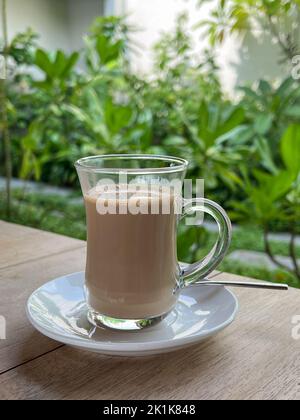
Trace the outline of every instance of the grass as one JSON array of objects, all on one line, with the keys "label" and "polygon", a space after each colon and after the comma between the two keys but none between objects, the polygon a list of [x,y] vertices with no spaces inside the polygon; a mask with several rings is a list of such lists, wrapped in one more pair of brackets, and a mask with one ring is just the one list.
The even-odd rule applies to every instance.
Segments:
[{"label": "grass", "polygon": [[[45,195],[34,193],[24,193],[16,189],[13,193],[12,208],[10,222],[24,225],[68,236],[79,239],[86,240],[85,213],[83,203],[75,203],[73,195],[65,197],[54,195]],[[0,198],[0,218],[6,220],[4,200]]]},{"label": "grass", "polygon": [[[78,198],[78,194],[72,194],[69,196],[46,195],[35,193],[25,193],[20,190],[13,190],[13,197],[12,213],[10,222],[24,225],[84,240],[86,239],[85,215],[83,203]],[[179,248],[179,259],[187,262],[191,262],[204,256],[211,248],[216,238],[216,234],[207,232],[202,229],[196,228],[188,228],[181,228]],[[231,273],[276,282],[285,282],[294,287],[300,287],[300,282],[290,274],[282,270],[270,270],[266,268],[258,267],[242,262],[238,262],[225,259],[219,269]],[[261,230],[254,226],[248,226],[246,227],[241,227],[234,232],[230,249],[230,252],[241,249],[262,252],[264,251],[263,235]],[[288,244],[280,242],[271,242],[273,253],[284,256],[289,256]],[[5,201],[0,192],[0,219],[7,220],[5,213]],[[300,258],[300,247],[297,247],[296,252]]]},{"label": "grass", "polygon": [[218,270],[225,272],[247,277],[268,281],[276,283],[282,283],[287,284],[291,287],[300,288],[300,283],[298,279],[294,276],[287,272],[279,269],[277,270],[270,270],[270,269],[258,266],[248,265],[243,262],[232,261],[225,259],[219,267]]}]

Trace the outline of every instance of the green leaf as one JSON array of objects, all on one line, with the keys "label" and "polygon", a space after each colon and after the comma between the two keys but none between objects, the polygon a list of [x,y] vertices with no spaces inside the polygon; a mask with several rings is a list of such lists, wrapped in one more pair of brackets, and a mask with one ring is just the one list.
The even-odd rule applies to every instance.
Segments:
[{"label": "green leaf", "polygon": [[283,196],[290,190],[294,181],[294,177],[292,173],[288,171],[283,170],[278,172],[274,175],[268,174],[258,170],[254,171],[255,178],[259,181],[259,186],[255,187],[250,186],[250,190],[260,197],[261,201],[262,201],[261,206],[270,205]]},{"label": "green leaf", "polygon": [[61,75],[62,78],[67,78],[72,70],[75,66],[77,63],[80,56],[81,55],[77,52],[74,52],[68,59],[62,72]]},{"label": "green leaf", "polygon": [[286,97],[286,96],[290,94],[291,88],[293,88],[295,81],[291,76],[283,81],[277,90],[276,94],[282,98],[282,99]]},{"label": "green leaf", "polygon": [[238,32],[242,32],[246,30],[250,29],[250,19],[249,12],[245,6],[237,3],[233,7],[230,14],[230,18],[232,21],[231,33]]},{"label": "green leaf", "polygon": [[290,125],[284,134],[281,140],[281,155],[286,168],[294,174],[294,176],[297,176],[300,170],[300,125]]},{"label": "green leaf", "polygon": [[271,176],[269,181],[266,185],[266,194],[268,194],[268,197],[274,201],[278,199],[287,193],[291,188],[294,181],[294,177],[292,173],[288,171],[281,171],[275,176]]},{"label": "green leaf", "polygon": [[300,120],[300,105],[295,105],[287,108],[284,113],[287,117],[296,118]]},{"label": "green leaf", "polygon": [[97,39],[96,45],[96,49],[100,58],[102,64],[107,64],[111,61],[117,60],[121,52],[122,46],[123,46],[123,42],[124,41],[120,40],[114,43],[110,39],[103,35],[99,35]]},{"label": "green leaf", "polygon": [[111,133],[115,134],[119,132],[130,124],[132,120],[133,114],[133,110],[128,106],[115,105],[110,100],[106,102],[105,113],[105,121]]},{"label": "green leaf", "polygon": [[53,76],[53,65],[49,57],[45,51],[41,49],[39,49],[36,51],[35,60],[35,65],[39,67],[45,74],[46,72],[47,77],[52,78]]},{"label": "green leaf", "polygon": [[262,159],[262,163],[264,167],[270,171],[271,173],[276,174],[278,171],[273,160],[271,149],[269,143],[267,139],[263,137],[260,137],[256,139],[257,148],[260,155]]},{"label": "green leaf", "polygon": [[199,111],[199,131],[201,131],[205,128],[207,128],[209,121],[209,112],[207,103],[204,101],[203,101],[200,106]]},{"label": "green leaf", "polygon": [[257,94],[254,90],[249,87],[245,86],[241,86],[243,87],[239,87],[239,90],[243,92],[246,97],[249,97],[256,101],[261,101],[261,96]]},{"label": "green leaf", "polygon": [[271,129],[273,121],[273,115],[267,115],[261,114],[256,117],[256,122],[255,120],[254,128],[257,134],[262,135],[264,135]]},{"label": "green leaf", "polygon": [[200,226],[195,227],[191,227],[185,226],[183,223],[179,225],[177,241],[178,245],[178,256],[181,261],[189,262],[193,262],[196,258],[196,253],[201,245],[205,245],[205,244],[208,239],[208,234],[204,227]]},{"label": "green leaf", "polygon": [[35,138],[29,134],[23,138],[22,141],[22,145],[24,149],[29,150],[34,150],[36,146],[36,142],[37,143]]},{"label": "green leaf", "polygon": [[23,155],[20,172],[19,175],[21,179],[27,179],[31,173],[32,169],[32,154],[30,150],[28,148]]},{"label": "green leaf", "polygon": [[78,121],[85,123],[90,123],[90,118],[88,114],[80,108],[74,105],[64,105],[63,109],[66,111],[71,113],[74,117],[78,119]]},{"label": "green leaf", "polygon": [[220,175],[220,176],[229,187],[233,190],[237,189],[236,188],[236,186],[242,186],[242,181],[240,177],[232,170],[225,168],[227,167],[221,167],[223,168],[219,171]]},{"label": "green leaf", "polygon": [[171,136],[164,140],[163,144],[166,146],[184,146],[186,144],[186,140],[182,137],[178,136]]},{"label": "green leaf", "polygon": [[263,95],[267,95],[271,93],[272,91],[272,86],[265,80],[260,80],[258,88],[261,92]]},{"label": "green leaf", "polygon": [[249,125],[239,125],[232,130],[226,133],[217,139],[217,144],[221,144],[227,141],[232,146],[244,144],[248,143],[254,136],[253,128],[248,126]]},{"label": "green leaf", "polygon": [[245,119],[245,111],[240,107],[238,108],[234,108],[229,114],[224,122],[219,128],[217,133],[217,137],[221,136],[228,132],[232,130],[243,123]]},{"label": "green leaf", "polygon": [[66,58],[64,53],[60,50],[59,49],[56,53],[56,55],[54,63],[54,72],[56,77],[60,77],[65,67],[66,63]]},{"label": "green leaf", "polygon": [[42,166],[40,161],[34,156],[33,157],[33,163],[32,161],[33,166],[34,176],[36,181],[39,181],[41,177],[42,170]]}]

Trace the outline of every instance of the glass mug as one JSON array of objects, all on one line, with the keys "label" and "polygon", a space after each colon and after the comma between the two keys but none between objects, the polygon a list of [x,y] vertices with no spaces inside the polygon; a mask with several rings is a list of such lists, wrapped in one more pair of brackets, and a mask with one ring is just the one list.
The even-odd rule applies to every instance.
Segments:
[{"label": "glass mug", "polygon": [[[181,289],[200,281],[216,268],[227,252],[231,238],[231,223],[225,211],[217,204],[204,198],[182,199],[182,188],[188,165],[186,160],[172,157],[149,155],[105,155],[82,158],[75,163],[85,201],[87,224],[87,256],[85,278],[85,291],[88,308],[88,319],[96,326],[104,326],[121,330],[138,330],[160,321],[174,309]],[[207,213],[216,220],[219,230],[219,235],[216,243],[208,256],[198,262],[189,265],[179,263],[177,259],[177,228],[179,221],[196,212]]]}]

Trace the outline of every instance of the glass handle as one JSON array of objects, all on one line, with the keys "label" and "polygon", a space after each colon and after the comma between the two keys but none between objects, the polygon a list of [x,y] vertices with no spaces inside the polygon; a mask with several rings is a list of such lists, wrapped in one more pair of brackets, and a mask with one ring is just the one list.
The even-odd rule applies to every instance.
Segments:
[{"label": "glass handle", "polygon": [[198,198],[200,199],[186,200],[183,206],[183,214],[181,220],[183,219],[192,213],[197,212],[202,212],[211,215],[217,223],[219,230],[219,236],[214,246],[208,255],[198,262],[189,265],[185,264],[180,266],[181,270],[181,276],[185,286],[191,285],[204,278],[218,266],[225,256],[228,250],[231,241],[232,229],[230,220],[224,209],[216,203],[210,200],[202,198]]}]

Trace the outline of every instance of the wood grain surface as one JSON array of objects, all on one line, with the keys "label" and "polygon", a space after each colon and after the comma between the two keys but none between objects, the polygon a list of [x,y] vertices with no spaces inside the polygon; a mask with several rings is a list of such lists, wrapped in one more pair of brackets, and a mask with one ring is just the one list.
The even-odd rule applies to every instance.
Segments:
[{"label": "wood grain surface", "polygon": [[[85,243],[61,236],[0,222],[0,314],[7,318],[7,340],[0,340],[0,399],[192,399],[300,399],[300,342],[292,338],[292,318],[300,313],[300,291],[292,289],[288,292],[275,292],[256,290],[234,290],[240,300],[240,310],[236,321],[229,328],[203,343],[184,350],[149,358],[112,358],[77,350],[44,337],[31,327],[25,316],[25,303],[32,291],[47,281],[55,277],[84,269],[85,255]],[[239,277],[220,273],[218,278],[246,280]]]},{"label": "wood grain surface", "polygon": [[82,241],[47,232],[42,231],[5,222],[0,221],[0,268],[3,268],[16,265],[23,262],[27,262],[36,260],[42,257],[46,257],[50,255],[58,255],[63,251],[76,249],[82,246]]}]

